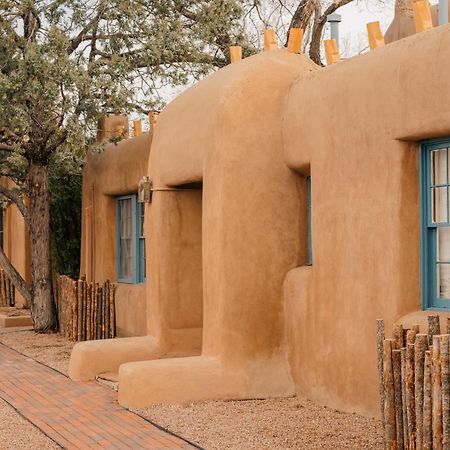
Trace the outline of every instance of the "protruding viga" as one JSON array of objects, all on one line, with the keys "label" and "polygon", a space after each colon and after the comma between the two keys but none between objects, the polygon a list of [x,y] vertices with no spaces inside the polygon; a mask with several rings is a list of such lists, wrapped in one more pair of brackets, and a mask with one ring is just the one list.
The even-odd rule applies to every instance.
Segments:
[{"label": "protruding viga", "polygon": [[334,64],[340,60],[340,56],[339,51],[336,40],[333,39],[329,40],[323,40],[326,56],[326,60],[328,65]]},{"label": "protruding viga", "polygon": [[432,18],[429,1],[427,0],[420,0],[413,3],[413,7],[414,15],[416,30],[417,32],[421,32],[432,28],[433,26]]},{"label": "protruding viga", "polygon": [[384,47],[385,46],[385,42],[384,37],[381,31],[380,22],[378,21],[376,22],[372,22],[367,24],[367,28],[368,34],[369,45],[372,50],[378,48]]},{"label": "protruding viga", "polygon": [[302,45],[304,30],[300,28],[291,28],[289,35],[288,46],[288,51],[292,53],[300,53]]},{"label": "protruding viga", "polygon": [[230,62],[233,63],[238,61],[242,59],[242,47],[240,46],[230,46]]},{"label": "protruding viga", "polygon": [[268,51],[273,50],[277,48],[277,40],[274,29],[266,29],[264,33],[264,51]]}]

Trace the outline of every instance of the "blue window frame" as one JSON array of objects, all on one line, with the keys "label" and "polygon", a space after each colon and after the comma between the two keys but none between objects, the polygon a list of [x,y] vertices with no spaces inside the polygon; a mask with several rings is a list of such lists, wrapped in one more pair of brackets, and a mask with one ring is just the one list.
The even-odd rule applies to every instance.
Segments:
[{"label": "blue window frame", "polygon": [[307,265],[311,266],[312,264],[312,238],[311,215],[311,178],[309,175],[306,180],[307,180],[307,208],[308,230],[308,254]]},{"label": "blue window frame", "polygon": [[450,309],[450,212],[449,208],[450,190],[450,176],[449,172],[450,160],[450,138],[443,140],[435,140],[422,143],[420,159],[421,227],[421,266],[422,288],[422,304],[425,309],[436,308]]},{"label": "blue window frame", "polygon": [[137,203],[137,195],[133,195],[120,196],[116,198],[116,258],[117,278],[118,282],[127,283],[141,283],[145,281],[145,249],[144,226],[144,204]]}]

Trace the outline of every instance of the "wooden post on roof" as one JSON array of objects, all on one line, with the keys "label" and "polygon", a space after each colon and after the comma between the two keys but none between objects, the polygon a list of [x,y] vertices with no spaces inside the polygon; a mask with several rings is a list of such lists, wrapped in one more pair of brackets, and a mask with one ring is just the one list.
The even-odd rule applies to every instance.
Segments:
[{"label": "wooden post on roof", "polygon": [[302,44],[304,32],[305,31],[301,28],[291,28],[290,30],[288,44],[288,51],[291,53],[300,53],[301,51]]},{"label": "wooden post on roof", "polygon": [[269,51],[277,48],[277,40],[274,29],[266,29],[264,33],[264,51]]},{"label": "wooden post on roof", "polygon": [[326,55],[327,66],[328,65],[330,65],[339,61],[340,60],[340,56],[336,40],[332,39],[323,41]]},{"label": "wooden post on roof", "polygon": [[233,63],[242,60],[242,47],[240,46],[230,46],[229,51],[230,49],[230,62]]},{"label": "wooden post on roof", "polygon": [[134,136],[140,136],[142,133],[142,121],[138,119],[133,121],[133,128]]},{"label": "wooden post on roof", "polygon": [[372,50],[378,48],[384,47],[385,46],[385,42],[384,37],[381,31],[380,23],[378,20],[377,22],[373,22],[367,23],[367,29],[370,49]]},{"label": "wooden post on roof", "polygon": [[155,126],[156,126],[158,118],[158,112],[153,111],[148,113],[149,122],[150,122],[152,130]]},{"label": "wooden post on roof", "polygon": [[415,22],[416,32],[421,32],[433,28],[432,18],[431,13],[430,5],[428,0],[418,0],[413,3],[413,9]]}]

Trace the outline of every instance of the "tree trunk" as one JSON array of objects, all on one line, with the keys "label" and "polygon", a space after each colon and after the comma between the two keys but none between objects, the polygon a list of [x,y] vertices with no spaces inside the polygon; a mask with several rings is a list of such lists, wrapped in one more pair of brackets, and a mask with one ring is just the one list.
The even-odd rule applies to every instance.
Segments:
[{"label": "tree trunk", "polygon": [[35,331],[39,333],[54,331],[57,325],[55,308],[52,296],[51,273],[50,240],[49,184],[49,172],[48,165],[41,165],[31,162],[30,166],[29,175],[30,204],[29,208],[31,225],[30,229],[31,245],[31,257],[32,265],[31,269],[32,283],[32,290],[31,313]]}]

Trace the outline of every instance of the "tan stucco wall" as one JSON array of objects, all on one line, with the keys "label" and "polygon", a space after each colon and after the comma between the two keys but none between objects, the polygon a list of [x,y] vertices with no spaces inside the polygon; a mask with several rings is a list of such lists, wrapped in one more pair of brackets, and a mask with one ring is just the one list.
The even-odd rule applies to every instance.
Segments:
[{"label": "tan stucco wall", "polygon": [[[138,137],[124,140],[116,144],[109,144],[102,153],[90,153],[84,162],[83,175],[81,264],[80,276],[88,275],[88,278],[97,282],[111,281],[116,283],[116,206],[115,197],[132,193],[137,193],[139,182],[146,173],[151,141],[151,134],[147,133]],[[137,336],[146,334],[146,315],[145,284],[132,284],[118,283],[116,294],[116,319],[118,336]],[[87,274],[89,267],[87,263],[87,237],[88,229],[87,214],[88,208],[91,208],[92,219],[91,234],[93,252],[91,273]],[[145,235],[149,236],[147,223],[145,225]],[[150,209],[150,205],[146,205],[146,209]]]},{"label": "tan stucco wall", "polygon": [[298,80],[291,89],[287,104],[283,131],[287,164],[296,171],[310,165],[312,180],[312,206],[313,267],[293,270],[286,279],[287,308],[291,361],[298,390],[316,400],[348,410],[377,414],[377,386],[375,352],[375,319],[382,317],[387,320],[387,329],[402,315],[420,309],[419,242],[418,140],[450,135],[448,73],[450,50],[446,43],[450,37],[450,26],[444,26],[390,45],[384,48],[311,74]]},{"label": "tan stucco wall", "polygon": [[[281,49],[249,58],[217,72],[181,95],[161,113],[155,134],[148,170],[156,190],[145,218],[151,238],[147,240],[147,332],[151,337],[147,362],[140,350],[143,340],[136,341],[136,359],[128,350],[132,343],[120,340],[97,345],[95,352],[82,344],[75,347],[70,375],[77,379],[88,379],[92,374],[83,368],[90,357],[110,368],[109,352],[115,355],[113,366],[119,370],[119,402],[126,406],[145,406],[153,403],[186,402],[218,398],[250,398],[300,394],[335,408],[377,416],[378,410],[375,340],[375,319],[384,317],[387,329],[403,317],[412,317],[420,310],[418,149],[420,140],[450,135],[448,75],[450,67],[450,26],[444,26],[402,40],[372,52],[320,70],[303,55],[292,55]],[[312,176],[312,221],[313,265],[306,266],[307,238],[306,177]],[[202,190],[172,191],[176,187],[202,182]]]},{"label": "tan stucco wall", "polygon": [[[13,265],[27,283],[31,283],[31,254],[28,230],[23,217],[18,209],[14,204],[9,204],[4,211],[4,250],[6,255],[10,260]],[[16,295],[15,299],[17,308],[26,307],[28,304],[16,288]],[[2,177],[0,182],[10,188],[14,187],[13,182]]]}]

